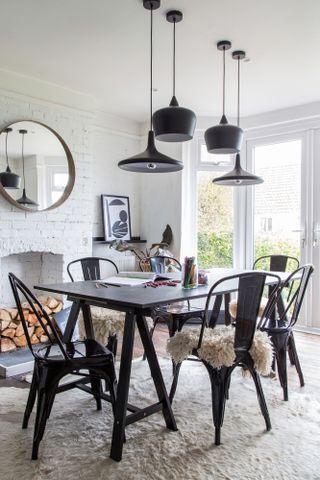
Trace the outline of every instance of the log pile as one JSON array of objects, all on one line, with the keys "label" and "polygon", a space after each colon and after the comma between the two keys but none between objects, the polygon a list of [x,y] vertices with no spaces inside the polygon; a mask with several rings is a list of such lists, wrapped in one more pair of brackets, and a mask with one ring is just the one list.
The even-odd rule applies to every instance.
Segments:
[{"label": "log pile", "polygon": [[[17,309],[4,307],[5,308],[0,308],[0,352],[7,352],[15,350],[18,348],[27,346],[27,341]],[[46,343],[49,339],[32,310],[28,303],[22,303],[24,317],[27,323],[29,336],[30,336],[32,344]],[[63,306],[63,302],[61,300],[51,296],[40,296],[37,298],[50,318],[56,313],[62,310]],[[45,324],[45,319],[43,319]]]}]

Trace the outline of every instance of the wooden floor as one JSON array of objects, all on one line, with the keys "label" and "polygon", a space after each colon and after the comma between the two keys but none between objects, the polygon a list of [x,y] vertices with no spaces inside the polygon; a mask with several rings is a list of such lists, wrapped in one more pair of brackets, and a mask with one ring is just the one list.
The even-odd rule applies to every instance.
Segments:
[{"label": "wooden floor", "polygon": [[[312,391],[315,389],[320,390],[320,336],[299,332],[295,332],[295,336],[297,349],[305,379],[306,386],[310,387]],[[166,326],[162,325],[158,325],[154,337],[154,342],[156,350],[159,356],[167,356],[166,351],[166,341],[168,337],[168,332]],[[24,380],[23,376],[6,379],[0,379],[0,387],[4,387],[13,386],[23,388],[30,386]],[[288,367],[289,381],[289,386],[295,387],[299,385],[298,378],[294,367],[290,366]],[[135,340],[134,355],[135,358],[142,357],[143,353],[143,348],[138,333]],[[120,340],[118,351],[121,352],[121,342]]]}]

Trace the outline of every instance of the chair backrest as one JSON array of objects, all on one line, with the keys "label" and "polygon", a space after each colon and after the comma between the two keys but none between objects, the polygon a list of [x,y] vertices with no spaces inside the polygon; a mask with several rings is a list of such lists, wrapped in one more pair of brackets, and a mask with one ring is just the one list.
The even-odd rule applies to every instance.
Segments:
[{"label": "chair backrest", "polygon": [[285,271],[291,272],[295,270],[299,267],[299,260],[293,256],[283,255],[266,255],[260,257],[256,259],[253,265],[253,269],[260,269],[278,272],[287,272]]},{"label": "chair backrest", "polygon": [[53,324],[53,323],[38,300],[25,284],[12,273],[9,273],[9,279],[20,318],[28,346],[34,356],[37,357],[33,346],[28,328],[28,325],[24,315],[24,309],[21,302],[20,295],[23,297],[29,308],[37,318],[38,321],[48,338],[51,345],[57,344],[63,356],[68,360],[69,357]]},{"label": "chair backrest", "polygon": [[279,276],[263,272],[247,272],[223,278],[215,283],[211,288],[208,294],[205,309],[205,317],[201,329],[198,346],[200,349],[202,341],[205,327],[215,328],[215,322],[212,321],[213,310],[211,306],[213,298],[222,293],[231,291],[230,289],[237,290],[238,294],[237,312],[235,322],[235,332],[234,347],[236,360],[240,360],[242,356],[250,350],[255,333],[262,295],[266,282],[270,285],[270,295],[266,306],[262,316],[267,316],[274,308],[275,303],[281,280]]},{"label": "chair backrest", "polygon": [[175,271],[181,271],[181,263],[176,259],[172,257],[166,256],[152,256],[154,257],[149,257],[139,262],[139,266],[142,271],[145,265],[149,265],[152,272],[160,274],[166,273],[172,269]]},{"label": "chair backrest", "polygon": [[[301,309],[308,284],[314,269],[313,265],[305,265],[298,268],[290,274],[277,293],[277,298],[276,302],[278,306],[278,311],[279,316],[278,323],[280,325],[284,325],[290,328],[294,326],[298,319]],[[288,287],[289,285],[292,292],[290,298],[286,300],[286,304],[282,303],[282,308],[279,308],[281,304],[281,299],[286,296],[283,295],[284,289]],[[267,316],[259,322],[259,328],[264,328],[267,324],[269,320]]]},{"label": "chair backrest", "polygon": [[[88,280],[101,280],[101,269],[103,263],[106,265],[111,265],[115,272],[119,273],[118,267],[112,260],[102,257],[87,257],[79,259],[73,261],[68,264],[67,269],[68,275],[73,283],[75,275],[76,268],[80,266],[81,268],[83,280],[87,281]],[[70,272],[73,271],[73,274]]]}]

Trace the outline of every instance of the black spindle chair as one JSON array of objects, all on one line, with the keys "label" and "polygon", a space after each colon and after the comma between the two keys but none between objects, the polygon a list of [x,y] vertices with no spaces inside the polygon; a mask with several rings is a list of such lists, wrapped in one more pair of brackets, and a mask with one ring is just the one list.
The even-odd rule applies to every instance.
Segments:
[{"label": "black spindle chair", "polygon": [[[291,362],[296,368],[299,378],[301,387],[304,386],[304,379],[294,340],[293,328],[297,321],[299,316],[306,291],[311,275],[314,270],[313,265],[306,265],[300,267],[290,274],[278,294],[276,316],[271,311],[271,315],[262,319],[258,326],[261,330],[267,332],[273,343],[275,358],[277,366],[280,383],[282,387],[284,400],[288,401],[287,361],[287,352],[290,348],[290,358]],[[288,286],[291,293],[289,299],[285,290]]]},{"label": "black spindle chair", "polygon": [[[118,274],[119,272],[117,265],[112,260],[102,257],[85,257],[73,261],[68,264],[67,269],[68,274],[72,282],[75,281],[76,274],[81,275],[81,280],[90,281],[101,280],[105,273],[108,269],[108,275],[113,274]],[[105,319],[112,327],[112,316],[116,320],[115,324],[119,330],[118,332],[109,334],[107,346],[114,354],[116,357],[117,347],[117,333],[122,333],[124,326],[124,314],[115,311],[104,309],[105,313]],[[101,316],[101,307],[90,307],[91,315],[93,323],[103,321],[103,316]]]},{"label": "black spindle chair", "polygon": [[[276,294],[280,284],[280,278],[276,275],[259,272],[248,272],[231,276],[220,280],[213,285],[208,294],[205,312],[205,317],[200,332],[195,336],[195,330],[188,329],[176,334],[174,338],[168,341],[168,351],[176,362],[176,367],[169,397],[172,402],[176,391],[179,373],[183,358],[187,359],[190,354],[201,360],[208,371],[211,383],[213,420],[215,427],[215,444],[219,446],[221,439],[221,428],[223,424],[225,405],[228,394],[232,371],[239,366],[249,371],[254,381],[262,414],[264,418],[267,430],[271,430],[271,423],[258,372],[258,368],[262,369],[260,362],[264,358],[264,363],[271,367],[272,356],[271,345],[267,335],[260,337],[258,342],[260,346],[259,359],[251,356],[250,350],[255,338],[257,321],[261,299],[267,276],[272,284],[270,297],[263,315],[267,315],[273,310],[276,299]],[[235,326],[216,327],[216,318],[211,318],[215,313],[211,306],[212,301],[218,297],[222,292],[230,290],[230,286],[238,291],[238,305]],[[219,353],[217,364],[213,363],[212,356],[209,352],[214,350],[218,344],[221,349],[221,343],[226,341],[226,349]],[[230,339],[230,335],[234,336],[234,354],[231,358],[227,352],[228,343]],[[181,347],[184,343],[186,347],[185,352]]]},{"label": "black spindle chair", "polygon": [[[23,420],[22,428],[27,428],[29,419],[37,397],[37,405],[32,452],[32,459],[37,459],[39,446],[45,430],[47,420],[50,414],[56,394],[75,388],[82,388],[84,383],[91,382],[91,389],[87,387],[86,390],[95,397],[98,411],[101,409],[101,380],[105,381],[110,391],[111,400],[114,409],[116,394],[116,379],[113,354],[107,349],[94,340],[90,339],[80,342],[63,343],[52,322],[40,303],[30,290],[13,273],[9,273],[9,279],[29,349],[34,356],[34,367],[33,376]],[[39,323],[48,337],[51,344],[35,349],[30,337],[21,302],[20,296],[26,301],[30,309],[36,316]],[[60,385],[59,382],[69,373],[83,378]]]}]

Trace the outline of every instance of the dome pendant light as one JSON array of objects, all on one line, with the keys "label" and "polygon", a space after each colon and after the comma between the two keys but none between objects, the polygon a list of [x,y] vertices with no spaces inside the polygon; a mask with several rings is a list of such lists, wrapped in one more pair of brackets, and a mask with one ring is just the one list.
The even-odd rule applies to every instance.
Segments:
[{"label": "dome pendant light", "polygon": [[169,106],[158,110],[153,115],[153,125],[156,139],[161,141],[172,142],[181,142],[191,140],[193,137],[196,124],[196,115],[192,110],[185,108],[179,106],[175,93],[176,77],[176,24],[182,21],[183,15],[181,11],[174,10],[168,12],[166,16],[167,21],[173,24],[173,95]]},{"label": "dome pendant light", "polygon": [[243,130],[237,126],[229,124],[225,114],[225,52],[231,48],[231,42],[226,40],[217,42],[217,49],[223,52],[223,113],[219,124],[206,130],[205,135],[205,142],[209,153],[220,154],[229,154],[236,153],[240,151],[243,138]]},{"label": "dome pendant light", "polygon": [[27,197],[26,193],[25,184],[25,168],[24,149],[24,137],[26,133],[27,135],[27,130],[22,129],[18,131],[22,136],[22,156],[23,176],[23,192],[22,197],[21,197],[16,201],[20,204],[28,206],[39,206],[37,203]]},{"label": "dome pendant light", "polygon": [[8,135],[11,131],[12,133],[12,128],[7,127],[9,128],[4,129],[5,134],[6,132],[5,147],[6,162],[7,164],[6,171],[0,173],[0,182],[4,188],[9,189],[19,189],[20,187],[21,181],[21,177],[18,175],[13,173],[10,168],[9,164],[8,153]]},{"label": "dome pendant light", "polygon": [[[219,185],[230,186],[245,186],[259,184],[263,183],[263,179],[260,177],[252,174],[242,169],[240,161],[240,154],[237,152],[236,156],[234,169],[223,176],[215,178],[212,182]],[[240,118],[240,62],[245,56],[245,51],[233,51],[232,57],[237,60],[238,64],[238,89],[237,112],[237,125],[239,128]]]},{"label": "dome pendant light", "polygon": [[150,10],[151,37],[150,70],[150,129],[148,133],[148,141],[146,150],[143,152],[127,159],[123,160],[118,163],[119,168],[132,172],[153,173],[175,172],[183,169],[183,163],[179,161],[162,154],[156,150],[154,132],[152,126],[153,98],[153,10],[160,8],[160,0],[144,0],[143,3],[144,8]]}]

